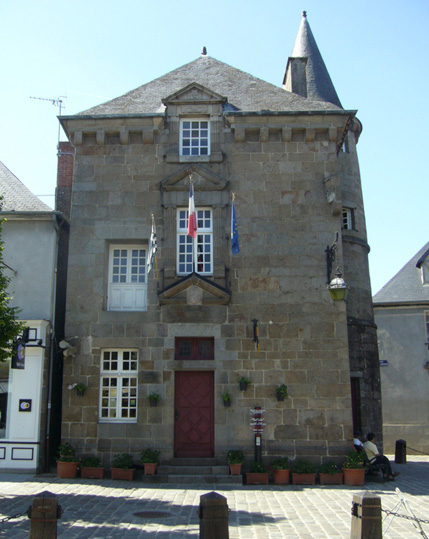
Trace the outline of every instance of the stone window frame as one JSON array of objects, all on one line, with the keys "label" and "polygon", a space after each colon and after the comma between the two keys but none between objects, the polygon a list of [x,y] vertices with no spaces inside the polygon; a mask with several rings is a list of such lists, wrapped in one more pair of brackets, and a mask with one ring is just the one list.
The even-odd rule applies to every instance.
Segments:
[{"label": "stone window frame", "polygon": [[[181,117],[179,130],[180,134],[179,147],[179,155],[189,160],[193,158],[206,157],[210,156],[211,150],[211,129],[210,116],[205,116],[195,117],[189,116],[191,117]],[[184,146],[184,141],[185,137],[184,134],[186,130],[191,132],[189,136],[190,144],[190,153],[184,153],[188,148]],[[207,122],[207,136],[201,135],[201,131],[206,130],[200,126],[202,122]],[[191,125],[189,129],[186,129],[185,124],[187,122],[198,122],[199,125],[195,127]],[[192,135],[192,131],[198,131],[197,137]],[[192,153],[192,149],[196,149],[198,153]],[[207,141],[203,146],[201,143],[202,141]],[[197,144],[193,145],[191,144],[195,141]],[[207,153],[204,152],[205,149]]]},{"label": "stone window frame", "polygon": [[353,208],[343,206],[342,211],[342,226],[343,230],[354,230],[354,212]]},{"label": "stone window frame", "polygon": [[100,363],[100,389],[99,412],[99,422],[116,423],[137,423],[138,395],[138,373],[139,357],[137,349],[118,349],[110,348],[101,350]]},{"label": "stone window frame", "polygon": [[[193,238],[187,235],[188,212],[188,208],[177,208],[176,215],[176,269],[177,275],[183,276],[188,275],[194,272],[200,275],[212,276],[214,271],[214,242],[213,238],[214,234],[213,211],[212,207],[207,206],[196,208],[197,220],[198,227],[196,238]],[[195,260],[188,261],[189,256],[194,252],[197,253]],[[208,223],[203,223],[209,218],[210,222],[210,227],[204,226]],[[206,212],[210,212],[210,217],[200,214]],[[189,254],[189,246],[193,245],[193,248]],[[205,257],[209,260],[201,260],[201,257]],[[199,248],[202,254],[198,255]],[[183,264],[185,269],[180,269]],[[206,264],[210,267],[205,269]]]},{"label": "stone window frame", "polygon": [[[107,311],[130,312],[143,312],[147,311],[147,258],[148,251],[147,246],[139,243],[113,243],[109,245],[108,278]],[[115,262],[115,250],[123,251],[127,251],[125,273],[125,282],[115,282],[115,278],[121,277],[120,273],[115,273],[116,266]],[[144,263],[133,264],[132,262],[135,257],[133,253],[134,250],[144,251]],[[136,257],[141,258],[140,252]],[[121,269],[119,264],[119,270]]]}]

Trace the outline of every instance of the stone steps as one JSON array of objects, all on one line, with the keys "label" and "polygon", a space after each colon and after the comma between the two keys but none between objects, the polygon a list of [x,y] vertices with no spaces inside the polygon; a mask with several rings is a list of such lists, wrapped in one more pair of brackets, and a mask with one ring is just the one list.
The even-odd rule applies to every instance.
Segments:
[{"label": "stone steps", "polygon": [[189,484],[193,485],[197,484],[234,485],[242,485],[242,475],[229,475],[229,465],[219,465],[217,459],[213,458],[194,458],[190,459],[180,458],[173,458],[168,462],[160,464],[157,468],[156,475],[152,476],[143,475],[138,480],[149,483],[164,483]]}]

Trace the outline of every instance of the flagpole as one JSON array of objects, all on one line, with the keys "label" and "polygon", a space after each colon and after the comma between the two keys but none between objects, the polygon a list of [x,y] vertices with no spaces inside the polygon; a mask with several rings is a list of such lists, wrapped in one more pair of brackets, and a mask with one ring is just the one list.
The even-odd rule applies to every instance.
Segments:
[{"label": "flagpole", "polygon": [[[191,237],[192,245],[192,273],[196,272],[195,271],[195,238]],[[192,191],[194,199],[194,206],[195,204],[195,199],[194,195],[195,195],[193,187],[192,174],[190,176],[190,188],[192,188]],[[188,212],[188,219],[190,218],[189,211]]]},{"label": "flagpole", "polygon": [[[157,288],[159,288],[159,277],[158,266],[157,253],[157,249],[155,252],[155,267],[157,284]],[[152,220],[152,230],[155,230],[155,225],[154,214],[151,214]]]}]

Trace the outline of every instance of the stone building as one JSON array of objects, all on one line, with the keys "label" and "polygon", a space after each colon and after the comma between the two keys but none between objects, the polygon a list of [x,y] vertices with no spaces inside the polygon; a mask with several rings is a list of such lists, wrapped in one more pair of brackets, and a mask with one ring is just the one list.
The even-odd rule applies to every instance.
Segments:
[{"label": "stone building", "polygon": [[[75,153],[74,176],[62,180],[64,198],[72,201],[66,329],[79,353],[64,361],[62,438],[76,444],[80,453],[99,453],[108,465],[113,454],[124,451],[136,454],[147,446],[162,450],[162,458],[215,456],[222,461],[230,448],[242,448],[250,459],[255,451],[250,409],[263,408],[265,424],[261,446],[263,458],[284,454],[317,460],[344,455],[351,445],[353,427],[375,430],[381,438],[381,413],[378,358],[371,302],[365,222],[356,146],[362,128],[354,110],[343,110],[304,14],[294,49],[285,69],[282,89],[208,56],[205,49],[199,58],[114,100],[60,120]],[[333,302],[326,287],[338,266],[350,288],[347,302]],[[188,213],[191,182],[198,226],[195,240],[188,233]],[[239,252],[232,255],[230,230],[233,194],[239,238]],[[157,255],[149,275],[147,270],[153,217],[156,228]],[[69,384],[81,382],[89,387],[82,398],[66,389]],[[276,387],[285,384],[289,395],[282,403],[276,400]],[[246,376],[251,381],[246,391],[239,390],[238,379]],[[149,394],[161,395],[157,407],[150,406]],[[228,391],[232,405],[225,408],[222,396]]]},{"label": "stone building", "polygon": [[383,405],[383,424],[385,451],[394,453],[396,440],[405,439],[411,455],[414,448],[419,452],[429,453],[429,411],[428,402],[429,352],[429,241],[404,266],[374,297],[374,312],[377,328],[381,367],[381,382]]},{"label": "stone building", "polygon": [[59,444],[61,421],[61,368],[58,358],[57,350],[64,326],[64,302],[65,286],[64,271],[57,272],[62,262],[58,260],[60,237],[67,233],[67,223],[62,215],[54,211],[30,192],[6,166],[0,162],[0,219],[5,219],[2,226],[4,274],[11,279],[7,292],[11,296],[10,305],[20,309],[19,317],[26,329],[26,337],[20,341],[21,352],[19,361],[16,353],[11,353],[10,360],[0,364],[0,470],[29,471],[43,470],[51,459],[51,447]]}]

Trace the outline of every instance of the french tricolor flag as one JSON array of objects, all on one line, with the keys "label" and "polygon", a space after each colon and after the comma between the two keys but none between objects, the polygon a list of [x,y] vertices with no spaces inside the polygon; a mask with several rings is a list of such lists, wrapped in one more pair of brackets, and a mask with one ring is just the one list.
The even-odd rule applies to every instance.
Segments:
[{"label": "french tricolor flag", "polygon": [[191,184],[189,194],[188,225],[188,236],[195,238],[197,234],[197,221],[195,209],[194,198],[194,192],[192,182]]}]

